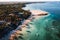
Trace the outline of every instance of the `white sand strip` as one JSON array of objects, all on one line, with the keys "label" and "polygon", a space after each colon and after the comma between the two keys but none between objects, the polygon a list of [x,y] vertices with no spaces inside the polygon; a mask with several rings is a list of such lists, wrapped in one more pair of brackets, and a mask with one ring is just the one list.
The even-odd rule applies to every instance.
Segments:
[{"label": "white sand strip", "polygon": [[[38,16],[44,16],[44,15],[49,13],[44,11],[38,10],[31,10],[32,14],[33,15],[35,16],[32,16],[23,22],[22,25],[21,25],[15,30],[14,31],[10,36],[9,38],[10,40],[14,40],[14,38],[19,36],[20,33],[22,33],[26,35],[28,33],[25,32],[27,28],[26,29],[26,25],[30,22],[32,22],[30,21],[34,18],[38,18]],[[18,30],[18,29],[22,28],[22,31]]]}]

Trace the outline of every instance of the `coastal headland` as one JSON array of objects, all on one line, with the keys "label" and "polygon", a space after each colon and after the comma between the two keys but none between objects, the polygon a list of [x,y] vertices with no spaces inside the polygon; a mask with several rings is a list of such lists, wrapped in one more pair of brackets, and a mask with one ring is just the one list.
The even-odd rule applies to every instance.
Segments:
[{"label": "coastal headland", "polygon": [[[0,35],[1,33],[0,38],[2,40],[7,40],[3,38],[7,36],[4,35],[10,34],[8,40],[14,40],[17,36],[18,38],[20,34],[21,35],[24,35],[21,33],[27,34],[25,32],[27,28],[26,27],[27,24],[33,20],[31,19],[33,19],[43,16],[48,15],[48,12],[47,12],[40,10],[27,10],[21,9],[26,6],[24,3],[17,3],[13,4],[15,3],[10,4],[12,3],[9,3],[5,4],[0,4]],[[23,38],[20,36],[20,37],[22,40]],[[31,31],[26,31],[29,32]]]},{"label": "coastal headland", "polygon": [[[40,10],[31,10],[32,16],[29,18],[23,21],[25,22],[21,23],[23,24],[19,26],[18,27],[15,31],[14,29],[14,32],[10,35],[9,40],[14,40],[15,37],[17,37],[22,36],[19,34],[23,34],[26,35],[28,33],[25,32],[27,28],[25,27],[29,24],[28,23],[32,21],[32,19],[37,19],[35,18],[42,17],[48,15],[48,12],[47,12]],[[18,30],[21,29],[22,29],[22,31]],[[23,39],[24,38],[22,38],[22,39]],[[20,37],[20,38],[21,38],[21,37]]]}]

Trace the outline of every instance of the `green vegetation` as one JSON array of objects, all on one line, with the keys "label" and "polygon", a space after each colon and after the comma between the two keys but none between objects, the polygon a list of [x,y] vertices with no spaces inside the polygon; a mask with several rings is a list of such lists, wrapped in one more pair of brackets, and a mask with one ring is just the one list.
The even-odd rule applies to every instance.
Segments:
[{"label": "green vegetation", "polygon": [[[7,32],[15,29],[19,26],[17,25],[21,25],[23,23],[20,21],[24,21],[23,20],[28,18],[31,14],[31,12],[23,9],[21,8],[25,6],[25,4],[21,3],[23,4],[18,4],[20,3],[16,4],[8,4],[0,5],[0,34],[3,34],[1,35],[0,36],[1,38],[2,36],[2,35],[7,33]],[[20,14],[21,13],[23,14]],[[4,32],[4,30],[5,30],[5,31]]]}]

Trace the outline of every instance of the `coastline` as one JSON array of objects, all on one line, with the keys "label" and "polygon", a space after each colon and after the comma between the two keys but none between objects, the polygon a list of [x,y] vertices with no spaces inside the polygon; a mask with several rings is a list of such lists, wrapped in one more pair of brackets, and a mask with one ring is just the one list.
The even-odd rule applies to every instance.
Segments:
[{"label": "coastline", "polygon": [[[43,11],[39,10],[31,10],[32,16],[25,20],[24,21],[21,26],[20,24],[14,31],[13,29],[13,33],[10,34],[9,39],[10,40],[14,40],[15,37],[22,36],[18,34],[23,34],[21,33],[26,34],[26,32],[25,32],[27,28],[26,27],[28,23],[32,21],[32,19],[34,19],[45,16],[46,15],[48,15],[48,12]],[[21,29],[22,29],[22,30],[21,31]]]},{"label": "coastline", "polygon": [[10,2],[12,3],[8,2],[1,2],[0,5],[1,6],[0,9],[0,32],[1,36],[0,34],[0,40],[59,40],[60,38],[60,30],[59,32],[60,27],[59,29],[60,24],[59,26],[60,22],[59,24],[60,20],[59,15],[60,12],[59,9],[60,11],[59,6],[60,3],[58,2],[40,2],[42,3],[38,2]]}]

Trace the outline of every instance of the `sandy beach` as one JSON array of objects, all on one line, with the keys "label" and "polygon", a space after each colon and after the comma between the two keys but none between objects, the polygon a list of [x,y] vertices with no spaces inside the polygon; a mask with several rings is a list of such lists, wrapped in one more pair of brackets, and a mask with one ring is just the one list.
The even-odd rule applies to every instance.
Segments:
[{"label": "sandy beach", "polygon": [[[9,38],[9,40],[14,40],[15,37],[22,36],[19,34],[23,34],[22,33],[26,36],[27,35],[26,30],[27,30],[26,26],[29,22],[33,21],[31,20],[37,18],[41,16],[41,17],[48,14],[49,13],[41,10],[31,10],[32,16],[23,22],[22,25],[18,26],[18,28],[14,30],[13,34],[12,32]],[[23,30],[20,30],[21,29]]]}]

